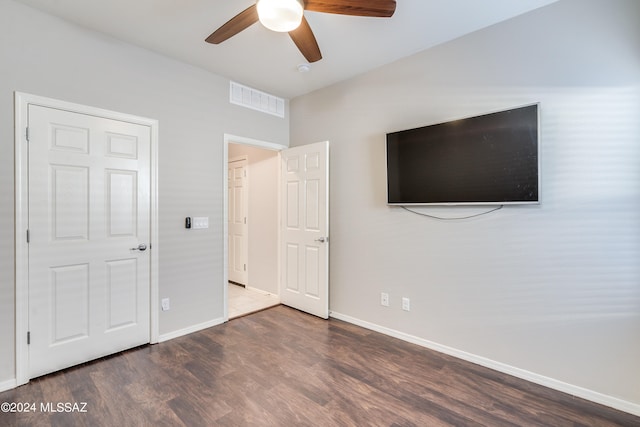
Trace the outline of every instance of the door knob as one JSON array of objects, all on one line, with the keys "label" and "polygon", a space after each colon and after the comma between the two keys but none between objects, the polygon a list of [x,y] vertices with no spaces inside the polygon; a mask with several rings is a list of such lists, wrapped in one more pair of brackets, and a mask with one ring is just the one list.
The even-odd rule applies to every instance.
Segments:
[{"label": "door knob", "polygon": [[145,251],[147,248],[146,244],[142,244],[144,243],[140,244],[139,243],[138,247],[130,248],[130,250],[134,250]]},{"label": "door knob", "polygon": [[319,238],[314,240],[321,243],[322,243],[326,242],[328,239],[329,238],[321,237]]}]

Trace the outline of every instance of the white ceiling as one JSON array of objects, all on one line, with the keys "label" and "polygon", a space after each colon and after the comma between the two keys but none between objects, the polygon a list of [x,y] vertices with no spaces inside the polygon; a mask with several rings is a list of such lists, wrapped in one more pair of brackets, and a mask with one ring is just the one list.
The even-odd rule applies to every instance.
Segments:
[{"label": "white ceiling", "polygon": [[212,32],[238,13],[253,4],[254,0],[17,0],[23,3],[91,29],[196,66],[264,91],[286,98],[292,98],[349,78],[398,59],[556,1],[546,0],[397,0],[396,12],[392,18],[375,18],[353,17],[312,12],[304,13],[314,32],[324,58],[311,65],[311,71],[304,73],[297,72],[297,66],[305,61],[287,34],[271,32],[258,23],[219,45],[209,44],[203,41]]}]

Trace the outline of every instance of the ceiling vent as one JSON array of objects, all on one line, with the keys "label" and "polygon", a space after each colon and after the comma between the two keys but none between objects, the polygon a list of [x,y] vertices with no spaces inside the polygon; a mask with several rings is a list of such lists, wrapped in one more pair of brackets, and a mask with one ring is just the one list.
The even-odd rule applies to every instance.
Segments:
[{"label": "ceiling vent", "polygon": [[285,100],[280,98],[232,81],[230,83],[230,101],[231,103],[280,117],[284,119],[285,111]]}]

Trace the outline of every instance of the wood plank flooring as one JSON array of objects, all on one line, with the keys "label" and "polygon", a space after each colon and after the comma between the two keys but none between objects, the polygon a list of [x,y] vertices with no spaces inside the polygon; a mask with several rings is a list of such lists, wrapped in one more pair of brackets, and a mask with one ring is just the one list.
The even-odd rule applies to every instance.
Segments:
[{"label": "wood plank flooring", "polygon": [[[325,321],[283,306],[277,306],[203,331],[156,345],[141,347],[33,380],[27,385],[0,394],[0,403],[35,404],[35,411],[26,413],[0,413],[0,426],[599,426],[640,426],[640,418],[567,395],[337,320]],[[86,403],[85,412],[55,412],[48,409],[65,409],[65,402],[71,411]]]}]

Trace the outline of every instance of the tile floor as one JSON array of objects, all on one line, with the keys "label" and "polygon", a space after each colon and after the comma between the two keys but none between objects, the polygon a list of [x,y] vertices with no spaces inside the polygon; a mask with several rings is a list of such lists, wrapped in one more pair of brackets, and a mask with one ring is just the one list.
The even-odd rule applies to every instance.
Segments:
[{"label": "tile floor", "polygon": [[263,293],[237,285],[230,283],[228,285],[228,317],[231,319],[258,311],[280,304],[279,297],[276,295]]}]

